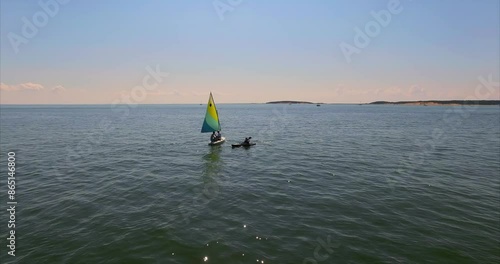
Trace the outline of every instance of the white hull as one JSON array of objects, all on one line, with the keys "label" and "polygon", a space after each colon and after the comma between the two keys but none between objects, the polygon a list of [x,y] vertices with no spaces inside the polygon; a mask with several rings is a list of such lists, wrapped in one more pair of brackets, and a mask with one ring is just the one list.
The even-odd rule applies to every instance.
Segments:
[{"label": "white hull", "polygon": [[217,141],[207,143],[209,144],[207,145],[219,145],[225,142],[225,137],[221,137],[221,139]]}]

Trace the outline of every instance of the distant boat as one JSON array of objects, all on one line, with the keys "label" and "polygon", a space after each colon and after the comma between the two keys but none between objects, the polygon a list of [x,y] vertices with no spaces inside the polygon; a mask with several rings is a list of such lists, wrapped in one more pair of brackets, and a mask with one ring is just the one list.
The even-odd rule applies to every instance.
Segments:
[{"label": "distant boat", "polygon": [[[205,117],[201,131],[201,133],[208,133],[217,131],[221,131],[221,127],[218,115],[218,112],[215,105],[212,94],[210,92],[210,94]],[[220,137],[222,138],[218,140],[213,142],[210,142],[209,145],[217,145],[221,144],[225,142],[225,137]]]},{"label": "distant boat", "polygon": [[318,108],[320,105],[321,104],[317,104]]},{"label": "distant boat", "polygon": [[232,148],[234,148],[243,147],[248,148],[252,146],[256,145],[256,143],[250,143],[246,144],[240,143],[238,144],[232,144]]}]

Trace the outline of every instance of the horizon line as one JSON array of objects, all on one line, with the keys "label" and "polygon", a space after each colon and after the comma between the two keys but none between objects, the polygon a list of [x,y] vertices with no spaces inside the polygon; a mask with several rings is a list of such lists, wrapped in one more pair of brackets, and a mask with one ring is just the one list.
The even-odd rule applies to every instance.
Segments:
[{"label": "horizon line", "polygon": [[[391,103],[404,102],[438,102],[461,101],[478,101],[476,102],[485,101],[500,101],[500,100],[494,99],[469,100],[463,99],[444,99],[434,100],[405,100],[391,101],[379,100],[367,102],[314,102],[294,100],[285,100],[262,102],[250,102],[242,103],[244,102],[224,103],[217,103],[217,105],[226,104],[290,104],[288,103],[274,103],[277,102],[299,102],[297,103],[290,103],[293,104],[307,104],[367,104],[379,102]],[[0,105],[130,105],[126,103],[115,104],[111,103],[55,103],[13,103],[15,104],[7,103],[0,103]],[[207,103],[202,103],[196,102],[198,103],[142,103],[130,104],[133,105],[204,105]]]}]

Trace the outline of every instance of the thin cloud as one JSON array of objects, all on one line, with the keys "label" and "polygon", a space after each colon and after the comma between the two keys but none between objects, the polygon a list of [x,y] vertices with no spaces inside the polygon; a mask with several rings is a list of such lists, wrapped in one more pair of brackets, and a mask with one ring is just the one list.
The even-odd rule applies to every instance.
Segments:
[{"label": "thin cloud", "polygon": [[40,84],[29,82],[25,83],[23,83],[15,85],[8,85],[4,83],[0,83],[0,90],[3,91],[18,91],[25,90],[40,91],[44,89],[44,86]]},{"label": "thin cloud", "polygon": [[66,88],[61,85],[58,85],[52,88],[51,89],[52,92],[58,93],[66,91]]},{"label": "thin cloud", "polygon": [[221,96],[227,96],[231,95],[230,93],[218,91],[219,90],[212,90],[212,94],[214,95]]},{"label": "thin cloud", "polygon": [[181,97],[185,96],[184,94],[179,91],[174,89],[175,90],[158,90],[150,92],[147,92],[147,95],[150,96],[176,96]]},{"label": "thin cloud", "polygon": [[194,96],[206,96],[206,93],[204,93],[196,91],[191,91],[190,94]]}]

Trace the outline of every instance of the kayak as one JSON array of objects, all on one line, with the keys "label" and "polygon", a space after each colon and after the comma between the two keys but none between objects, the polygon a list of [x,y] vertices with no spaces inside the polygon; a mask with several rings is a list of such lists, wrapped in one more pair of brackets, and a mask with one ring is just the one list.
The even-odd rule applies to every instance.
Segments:
[{"label": "kayak", "polygon": [[248,147],[256,145],[256,143],[252,143],[248,144],[241,143],[239,144],[232,144],[232,146],[233,148],[238,147]]},{"label": "kayak", "polygon": [[207,144],[213,146],[215,145],[219,145],[225,142],[225,137],[221,137],[221,139],[217,141],[211,142],[210,142]]}]

